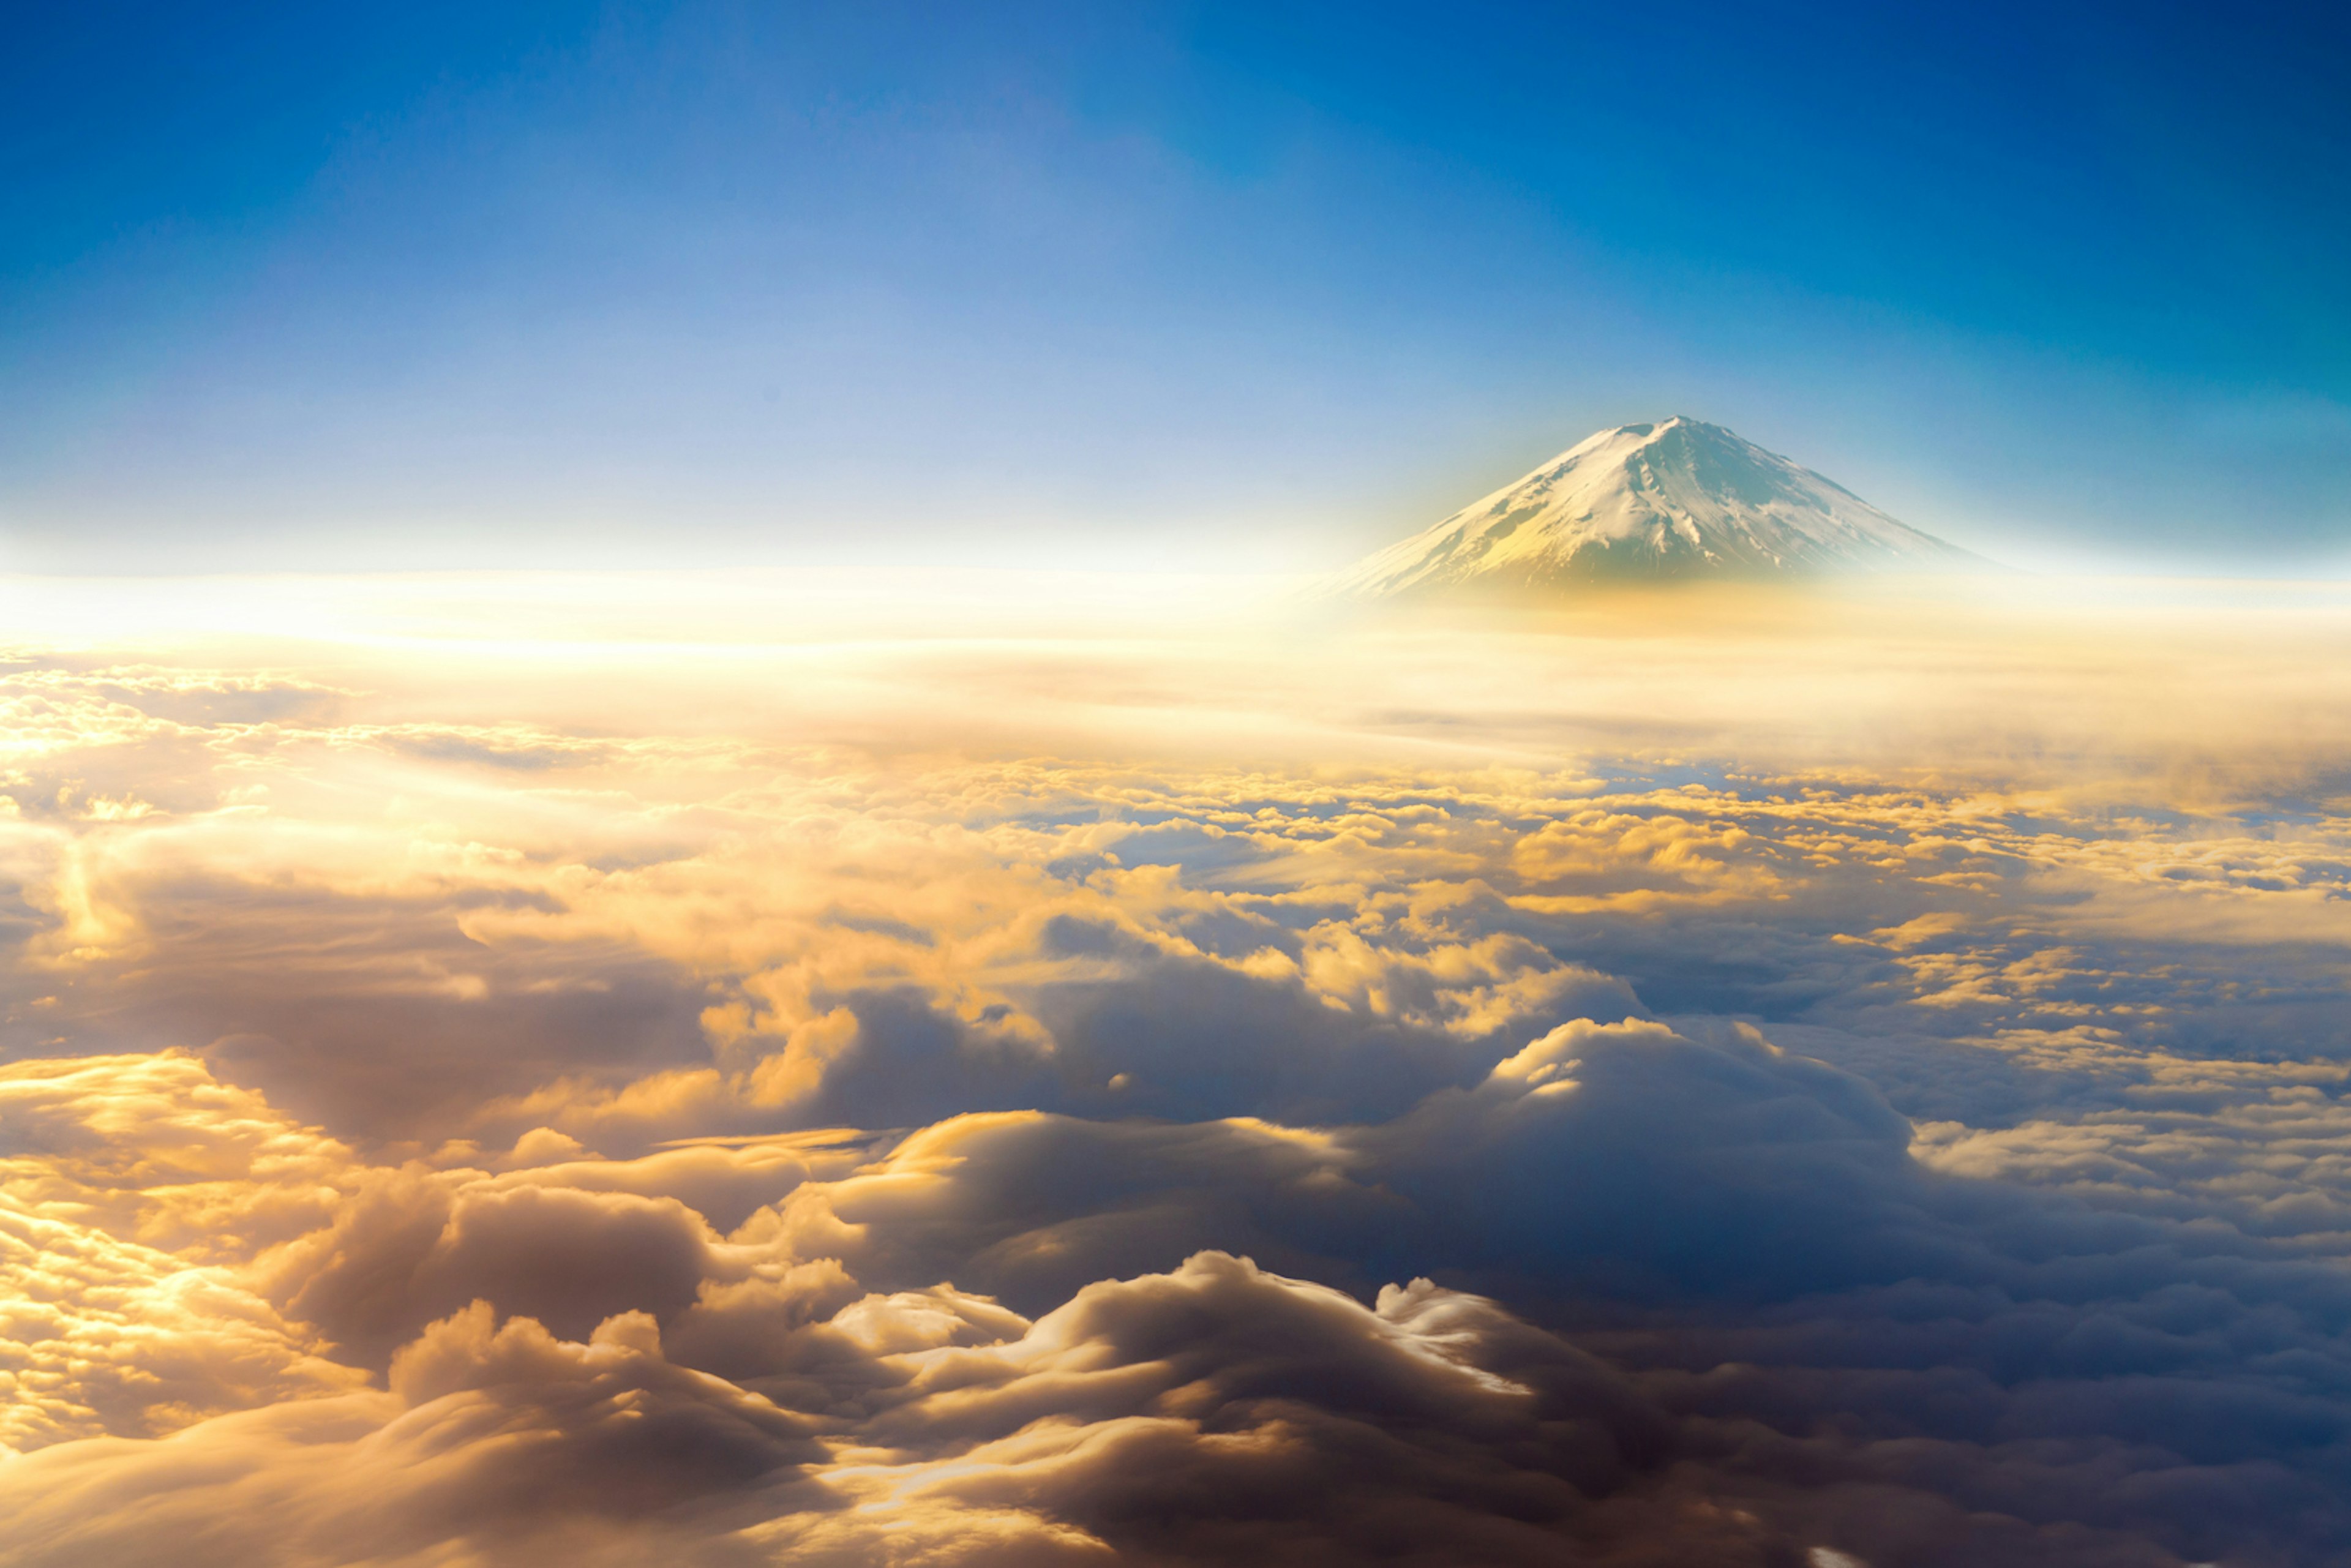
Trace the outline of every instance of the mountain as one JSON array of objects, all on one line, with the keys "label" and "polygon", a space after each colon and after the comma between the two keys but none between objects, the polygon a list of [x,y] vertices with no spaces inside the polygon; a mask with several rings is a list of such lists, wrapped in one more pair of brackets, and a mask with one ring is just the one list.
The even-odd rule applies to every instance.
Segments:
[{"label": "mountain", "polygon": [[1829,480],[1715,425],[1678,417],[1599,432],[1514,482],[1416,535],[1364,559],[1332,584],[1335,594],[1370,599],[1481,590],[1537,591],[1591,582],[1698,579],[1750,580],[1866,571],[1909,572],[1989,568],[1984,559],[1894,519]]}]

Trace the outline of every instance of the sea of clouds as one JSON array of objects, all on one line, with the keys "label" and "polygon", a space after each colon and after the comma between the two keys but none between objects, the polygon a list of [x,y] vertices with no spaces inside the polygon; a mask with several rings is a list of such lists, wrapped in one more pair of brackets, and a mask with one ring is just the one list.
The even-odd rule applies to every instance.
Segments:
[{"label": "sea of clouds", "polygon": [[1143,626],[1126,607],[905,617],[868,636],[838,603],[647,625],[637,604],[517,608],[509,584],[458,625],[371,622],[46,634],[0,665],[0,1564],[907,1563],[2319,1564],[2351,1555],[2351,674],[2328,604],[1779,610],[1656,602],[1577,623]]}]

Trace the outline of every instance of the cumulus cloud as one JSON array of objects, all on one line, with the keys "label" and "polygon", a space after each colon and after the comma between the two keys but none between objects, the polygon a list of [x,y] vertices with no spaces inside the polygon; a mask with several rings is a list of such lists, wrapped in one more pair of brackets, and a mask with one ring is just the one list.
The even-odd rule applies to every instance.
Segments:
[{"label": "cumulus cloud", "polygon": [[263,1407],[143,1444],[102,1440],[51,1448],[0,1469],[14,1562],[394,1563],[470,1556],[527,1561],[549,1551],[613,1562],[661,1552],[655,1521],[803,1465],[820,1454],[805,1422],[733,1385],[667,1364],[650,1319],[627,1313],[600,1325],[587,1343],[560,1341],[527,1317],[496,1325],[486,1302],[430,1326],[392,1363],[389,1390]]}]

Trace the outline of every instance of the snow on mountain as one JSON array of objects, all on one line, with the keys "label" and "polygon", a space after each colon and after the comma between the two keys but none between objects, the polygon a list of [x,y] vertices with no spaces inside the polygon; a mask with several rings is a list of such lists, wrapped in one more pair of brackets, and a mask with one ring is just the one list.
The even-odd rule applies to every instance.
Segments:
[{"label": "snow on mountain", "polygon": [[1866,571],[1924,571],[1989,567],[1982,559],[1894,519],[1827,479],[1714,425],[1679,416],[1600,432],[1514,482],[1416,535],[1364,559],[1332,584],[1336,594],[1374,599],[1467,589],[1538,590],[1587,582],[1695,579],[1755,579]]}]

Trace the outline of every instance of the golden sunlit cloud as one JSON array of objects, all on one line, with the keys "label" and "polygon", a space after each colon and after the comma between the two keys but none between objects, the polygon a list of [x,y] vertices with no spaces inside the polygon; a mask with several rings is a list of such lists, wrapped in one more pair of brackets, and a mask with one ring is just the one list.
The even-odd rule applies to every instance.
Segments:
[{"label": "golden sunlit cloud", "polygon": [[2287,1519],[2326,1493],[2350,1197],[2342,1167],[2351,864],[2340,615],[2314,597],[2283,615],[2205,598],[1637,598],[1476,623],[1209,592],[1063,605],[1071,584],[966,580],[925,601],[672,579],[619,596],[604,582],[222,584],[191,607],[83,584],[24,617],[4,675],[8,1059],[0,1068],[0,1538],[8,1562],[1240,1562],[1324,1542],[1336,1561],[1896,1562],[1922,1531],[2022,1563],[2195,1549],[2198,1488],[2229,1488]]}]

